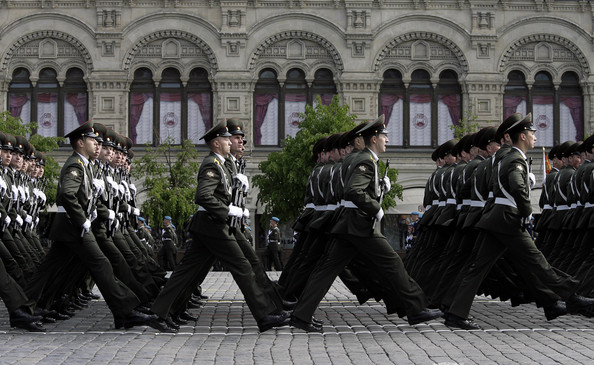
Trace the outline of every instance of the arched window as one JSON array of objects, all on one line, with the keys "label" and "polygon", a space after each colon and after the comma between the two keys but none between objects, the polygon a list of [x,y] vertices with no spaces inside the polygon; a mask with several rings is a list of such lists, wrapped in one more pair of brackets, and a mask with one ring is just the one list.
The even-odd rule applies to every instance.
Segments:
[{"label": "arched window", "polygon": [[583,140],[584,136],[583,98],[578,75],[573,72],[567,72],[562,75],[561,84],[559,90],[559,97],[560,101],[559,108],[559,117],[560,141],[573,140]]},{"label": "arched window", "polygon": [[380,88],[380,109],[379,114],[385,116],[385,124],[389,133],[388,137],[391,145],[403,145],[404,119],[404,110],[405,86],[402,80],[402,75],[398,70],[390,69],[384,72],[383,81]]},{"label": "arched window", "polygon": [[186,137],[196,143],[205,143],[198,139],[210,128],[212,120],[212,92],[207,71],[201,68],[197,68],[191,71],[186,87],[182,84],[180,72],[174,68],[167,68],[162,71],[158,88],[155,84],[152,73],[148,68],[138,68],[134,74],[134,78],[130,91],[130,137],[135,144],[145,144],[162,143],[169,139],[173,144],[181,144]]},{"label": "arched window", "polygon": [[419,69],[414,71],[411,76],[411,82],[409,88],[409,117],[410,133],[409,138],[411,146],[426,146],[433,145],[432,140],[432,100],[433,90],[429,73],[425,70]]},{"label": "arched window", "polygon": [[560,87],[555,88],[551,74],[546,71],[541,71],[535,74],[534,83],[530,89],[527,87],[524,74],[519,71],[511,71],[508,75],[508,82],[505,88],[504,103],[504,118],[516,112],[524,114],[532,112],[534,125],[537,129],[537,146],[551,146],[567,140],[582,140],[584,131],[583,112],[583,98],[578,75],[574,72],[567,72],[562,75]]},{"label": "arched window", "polygon": [[9,87],[8,108],[12,116],[19,117],[25,122],[36,121],[38,126],[36,133],[46,137],[63,136],[88,120],[88,100],[87,87],[82,69],[74,68],[68,70],[62,87],[57,80],[57,72],[51,68],[45,68],[40,71],[38,81],[34,87],[30,81],[30,74],[25,68],[19,68],[14,71]]},{"label": "arched window", "polygon": [[276,72],[271,69],[265,69],[260,72],[258,81],[255,88],[254,103],[254,145],[278,145],[279,101],[280,86],[278,81]]},{"label": "arched window", "polygon": [[313,82],[309,86],[305,73],[300,69],[294,68],[287,71],[286,78],[282,89],[279,84],[276,73],[271,69],[265,69],[261,71],[256,85],[254,101],[255,105],[254,110],[254,144],[265,146],[278,146],[283,135],[295,136],[299,129],[300,118],[299,114],[304,112],[307,104],[312,105],[319,95],[322,104],[329,105],[336,92],[332,71],[325,69],[320,69],[315,72]]},{"label": "arched window", "polygon": [[188,104],[187,109],[188,131],[188,138],[195,143],[204,143],[204,140],[199,140],[212,125],[212,94],[211,85],[208,79],[208,73],[205,69],[197,68],[191,71],[189,80],[187,84]]},{"label": "arched window", "polygon": [[519,113],[526,114],[528,95],[528,88],[526,84],[526,79],[524,74],[520,71],[515,70],[510,72],[508,75],[508,81],[505,87],[504,102],[504,119],[505,119],[515,113]]}]

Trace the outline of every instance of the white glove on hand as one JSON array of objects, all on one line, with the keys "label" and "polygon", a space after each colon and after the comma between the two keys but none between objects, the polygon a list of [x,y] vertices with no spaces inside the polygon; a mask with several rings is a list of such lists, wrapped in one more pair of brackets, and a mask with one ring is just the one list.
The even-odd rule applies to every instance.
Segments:
[{"label": "white glove on hand", "polygon": [[529,174],[528,172],[529,184],[530,189],[533,189],[536,185],[536,178],[534,174],[535,173],[530,172]]},{"label": "white glove on hand", "polygon": [[136,195],[137,190],[134,184],[130,183],[132,184],[129,184],[129,188],[132,194],[132,195]]},{"label": "white glove on hand", "polygon": [[529,224],[533,217],[531,213],[530,216],[527,217],[523,217],[522,220],[522,225],[523,227]]},{"label": "white glove on hand", "polygon": [[10,225],[11,221],[12,221],[10,217],[8,216],[7,216],[4,221],[6,226]]},{"label": "white glove on hand", "polygon": [[83,235],[89,232],[91,225],[91,221],[87,219],[83,224],[82,227],[83,231]]},{"label": "white glove on hand", "polygon": [[380,208],[380,209],[376,215],[377,216],[375,216],[378,222],[381,221],[384,215],[384,213],[383,208]]},{"label": "white glove on hand", "polygon": [[90,221],[93,222],[97,217],[97,211],[98,210],[94,209],[91,214]]},{"label": "white glove on hand", "polygon": [[140,216],[140,212],[139,208],[133,208],[133,215],[138,216]]},{"label": "white glove on hand", "polygon": [[118,184],[118,189],[120,198],[123,197],[125,197],[126,190],[124,186],[120,184],[119,186]]},{"label": "white glove on hand", "polygon": [[23,225],[23,221],[22,216],[21,218],[18,214],[15,219],[19,226],[22,226]]},{"label": "white glove on hand", "polygon": [[114,225],[114,230],[118,230],[120,225],[119,220],[115,220]]},{"label": "white glove on hand", "polygon": [[244,192],[247,192],[249,189],[249,180],[247,176],[243,174],[239,174],[239,172],[236,176],[236,178],[240,181],[242,185],[241,187]]},{"label": "white glove on hand", "polygon": [[387,193],[391,190],[391,182],[389,177],[387,176],[382,179],[382,180],[384,184],[384,192]]},{"label": "white glove on hand", "polygon": [[228,215],[232,217],[234,217],[241,218],[243,215],[243,210],[239,207],[233,205],[229,205],[229,211]]},{"label": "white glove on hand", "polygon": [[26,200],[26,194],[24,188],[22,186],[18,186],[18,191],[20,199],[22,204],[24,204]]},{"label": "white glove on hand", "polygon": [[15,185],[14,185],[11,186],[12,199],[15,203],[18,199],[18,194],[19,196],[18,189]]},{"label": "white glove on hand", "polygon": [[114,221],[115,219],[115,212],[113,210],[109,209],[108,210],[108,220],[110,221]]},{"label": "white glove on hand", "polygon": [[46,205],[45,204],[47,200],[46,195],[43,191],[40,190],[38,195],[42,205]]},{"label": "white glove on hand", "polygon": [[29,224],[33,223],[32,222],[32,217],[31,215],[27,215],[25,219],[25,222]]},{"label": "white glove on hand", "polygon": [[105,184],[103,180],[99,179],[93,179],[93,185],[95,189],[97,192],[97,196],[98,196],[102,195],[105,189]]},{"label": "white glove on hand", "polygon": [[248,209],[246,207],[243,211],[243,216],[245,219],[249,219],[250,213]]},{"label": "white glove on hand", "polygon": [[34,227],[38,227],[37,226],[39,222],[39,218],[40,217],[36,218],[34,225],[32,228]]}]

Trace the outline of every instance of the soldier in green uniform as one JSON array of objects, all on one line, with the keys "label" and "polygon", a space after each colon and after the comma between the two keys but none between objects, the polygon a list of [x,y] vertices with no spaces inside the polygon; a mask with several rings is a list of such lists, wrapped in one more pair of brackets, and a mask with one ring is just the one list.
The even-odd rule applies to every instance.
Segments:
[{"label": "soldier in green uniform", "polygon": [[[478,251],[472,262],[463,269],[465,275],[458,289],[455,297],[446,314],[446,325],[468,329],[481,328],[468,318],[471,305],[481,283],[496,261],[504,254],[525,281],[531,285],[531,290],[541,294],[541,300],[548,296],[549,302],[543,304],[547,318],[553,318],[566,313],[579,313],[590,316],[594,313],[594,300],[576,295],[577,281],[565,274],[554,270],[536,247],[525,226],[531,215],[529,168],[525,153],[534,146],[536,139],[530,114],[527,117],[512,124],[502,133],[509,134],[511,146],[510,150],[493,169],[494,189],[493,193],[494,201],[484,212],[476,227],[483,231],[483,238]],[[559,298],[567,301],[567,311],[564,304],[559,304]]]},{"label": "soldier in green uniform", "polygon": [[211,268],[216,259],[220,260],[232,275],[243,294],[250,310],[262,332],[274,327],[287,325],[289,321],[288,313],[279,310],[270,296],[258,285],[251,265],[236,242],[235,237],[230,234],[229,217],[242,218],[245,214],[243,209],[231,204],[232,178],[230,171],[225,167],[225,161],[231,147],[230,136],[225,122],[221,121],[213,126],[203,137],[212,152],[204,158],[199,170],[195,201],[200,207],[190,223],[190,231],[193,235],[192,244],[156,299],[151,309],[155,313],[163,320],[176,313],[180,306],[183,308],[191,297],[192,293],[201,282]]},{"label": "soldier in green uniform", "polygon": [[92,120],[82,125],[67,135],[73,149],[72,155],[67,159],[60,173],[57,198],[58,212],[53,222],[50,237],[54,242],[30,283],[27,291],[28,297],[36,301],[43,293],[49,280],[69,262],[74,259],[83,264],[92,276],[114,316],[116,327],[122,326],[128,328],[139,325],[148,325],[160,328],[156,323],[157,316],[139,313],[135,309],[140,303],[134,293],[114,276],[111,264],[99,248],[91,231],[91,214],[95,208],[89,159],[98,157],[99,147],[93,127]]},{"label": "soldier in green uniform", "polygon": [[163,269],[170,271],[174,269],[177,264],[177,258],[176,260],[177,250],[177,235],[172,225],[170,216],[165,216],[163,220],[163,226],[161,234],[162,247],[161,250],[163,250]]},{"label": "soldier in green uniform", "polygon": [[280,231],[278,227],[279,218],[275,217],[272,217],[269,224],[269,228],[268,233],[266,239],[266,253],[268,265],[268,269],[270,270],[274,267],[275,270],[282,271],[283,268],[280,259],[281,250]]},{"label": "soldier in green uniform", "polygon": [[380,232],[380,225],[373,222],[380,222],[384,214],[379,201],[382,188],[389,191],[389,181],[380,180],[378,169],[378,154],[384,152],[388,139],[382,118],[378,118],[375,122],[369,124],[360,131],[364,138],[366,148],[353,159],[344,192],[344,208],[331,232],[337,238],[337,243],[331,246],[326,259],[312,273],[291,317],[291,325],[306,331],[322,332],[322,326],[312,322],[313,314],[336,278],[357,254],[375,269],[376,278],[381,278],[387,292],[395,294],[400,300],[408,318],[409,324],[415,324],[433,319],[443,315],[440,310],[427,309],[428,300],[418,285],[407,273],[398,255]]}]

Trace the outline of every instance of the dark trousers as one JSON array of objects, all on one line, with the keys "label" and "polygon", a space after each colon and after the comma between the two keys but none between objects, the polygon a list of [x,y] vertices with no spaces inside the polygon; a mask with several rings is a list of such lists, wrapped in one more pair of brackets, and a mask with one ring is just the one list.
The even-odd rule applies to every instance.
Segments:
[{"label": "dark trousers", "polygon": [[427,306],[428,301],[418,284],[408,275],[400,258],[387,241],[385,237],[358,237],[343,235],[336,236],[337,243],[331,246],[326,260],[317,267],[311,275],[294,311],[293,316],[309,323],[315,311],[337,276],[344,270],[345,266],[351,262],[355,256],[359,256],[369,264],[374,266],[377,277],[385,284],[385,290],[399,298],[407,315],[415,314],[423,310]]},{"label": "dark trousers", "polygon": [[171,314],[175,314],[172,310],[174,303],[185,305],[190,298],[193,291],[201,283],[216,259],[220,260],[232,275],[243,294],[246,302],[252,314],[257,321],[276,311],[276,307],[271,299],[261,287],[257,284],[255,275],[251,265],[234,239],[205,237],[198,232],[191,232],[195,235],[191,245],[186,252],[182,260],[175,269],[164,287],[152,306],[151,310],[162,318],[166,318]]},{"label": "dark trousers", "polygon": [[35,300],[41,297],[48,283],[48,278],[53,277],[55,273],[65,266],[69,261],[73,259],[85,266],[101,292],[114,317],[124,317],[140,304],[139,300],[131,290],[115,277],[113,270],[109,261],[100,249],[92,233],[87,233],[77,242],[64,242],[58,241],[54,242],[48,253],[30,282],[26,292],[30,299]]},{"label": "dark trousers", "polygon": [[542,302],[547,295],[550,299],[548,304],[551,304],[560,298],[565,299],[574,294],[577,288],[578,282],[571,277],[558,272],[551,267],[541,252],[536,247],[528,232],[517,230],[503,232],[483,231],[483,239],[479,244],[480,246],[473,260],[467,264],[463,270],[465,275],[447,312],[463,318],[468,318],[471,306],[478,289],[485,277],[499,258],[505,254],[508,261],[518,270],[518,274],[525,282],[530,284],[532,293],[541,298],[541,303],[546,304]]},{"label": "dark trousers", "polygon": [[4,303],[10,313],[17,309],[23,306],[32,306],[33,302],[29,301],[24,291],[21,286],[17,284],[7,272],[4,265],[0,259],[0,297]]}]

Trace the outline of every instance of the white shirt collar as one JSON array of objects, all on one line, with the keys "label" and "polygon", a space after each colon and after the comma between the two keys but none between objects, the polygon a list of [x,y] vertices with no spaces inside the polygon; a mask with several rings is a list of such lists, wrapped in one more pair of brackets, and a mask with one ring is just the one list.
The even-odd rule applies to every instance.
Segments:
[{"label": "white shirt collar", "polygon": [[221,161],[224,164],[226,160],[224,157],[219,154],[215,152],[213,152]]},{"label": "white shirt collar", "polygon": [[369,150],[371,153],[376,162],[380,159],[379,158],[375,152],[370,149]]},{"label": "white shirt collar", "polygon": [[82,155],[80,153],[76,152],[80,157],[82,159],[85,166],[86,168],[87,164],[88,166],[89,160]]},{"label": "white shirt collar", "polygon": [[513,146],[515,147],[511,147],[519,151],[524,159],[525,161],[527,158],[525,154],[522,150],[517,147]]}]

